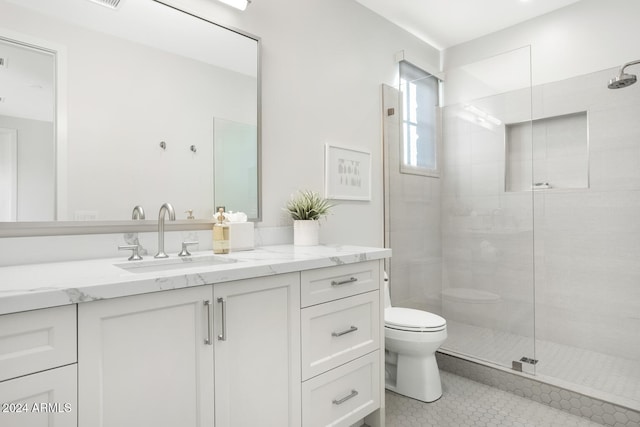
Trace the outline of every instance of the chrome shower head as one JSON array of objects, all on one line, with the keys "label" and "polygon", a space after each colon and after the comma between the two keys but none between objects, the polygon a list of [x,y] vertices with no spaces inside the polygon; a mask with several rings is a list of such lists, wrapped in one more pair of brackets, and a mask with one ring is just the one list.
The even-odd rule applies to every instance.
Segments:
[{"label": "chrome shower head", "polygon": [[639,64],[640,60],[636,60],[625,64],[621,67],[619,72],[617,76],[610,80],[608,86],[609,89],[617,89],[626,87],[636,83],[637,79],[637,75],[624,73],[624,69],[630,65]]},{"label": "chrome shower head", "polygon": [[611,89],[617,89],[626,87],[636,83],[637,79],[636,75],[630,74],[622,73],[617,76],[609,81],[608,88]]}]

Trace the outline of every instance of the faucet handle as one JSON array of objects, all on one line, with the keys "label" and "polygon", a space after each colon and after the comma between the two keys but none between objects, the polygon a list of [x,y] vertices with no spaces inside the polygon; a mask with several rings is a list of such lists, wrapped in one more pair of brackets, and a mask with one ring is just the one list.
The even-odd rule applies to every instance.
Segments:
[{"label": "faucet handle", "polygon": [[142,258],[139,254],[139,250],[140,246],[136,244],[131,244],[133,245],[122,245],[118,246],[119,251],[120,250],[131,250],[132,252],[131,256],[127,259],[130,261],[137,260],[142,260]]},{"label": "faucet handle", "polygon": [[191,256],[191,253],[187,250],[187,246],[195,245],[199,244],[199,241],[185,241],[183,242],[182,243],[182,251],[177,255],[182,257],[187,256]]},{"label": "faucet handle", "polygon": [[132,219],[135,220],[142,220],[146,219],[145,217],[145,213],[143,208],[141,205],[137,205],[133,208],[132,215]]}]

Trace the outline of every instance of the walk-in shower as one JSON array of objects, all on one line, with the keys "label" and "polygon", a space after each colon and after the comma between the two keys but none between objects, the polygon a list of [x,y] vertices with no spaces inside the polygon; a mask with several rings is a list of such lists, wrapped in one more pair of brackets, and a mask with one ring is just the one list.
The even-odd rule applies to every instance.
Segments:
[{"label": "walk-in shower", "polygon": [[[623,91],[610,91],[604,83],[617,73],[618,88],[631,83],[625,68],[640,62],[629,62],[619,69],[608,69],[556,81],[532,82],[531,52],[528,47],[449,70],[444,85],[445,101],[441,109],[440,178],[405,175],[393,172],[398,150],[391,146],[385,159],[393,173],[384,196],[390,208],[386,233],[394,253],[389,266],[392,282],[391,297],[397,305],[423,309],[444,316],[449,336],[441,348],[444,353],[522,375],[637,411],[640,407],[640,319],[638,315],[640,272],[640,131],[637,120],[640,109],[640,84]],[[497,70],[510,69],[508,82]]]},{"label": "walk-in shower", "polygon": [[[640,145],[640,127],[634,125],[640,111],[640,86],[634,86],[623,92],[609,90],[602,82],[617,72],[610,69],[560,80],[536,84],[532,81],[530,56],[513,51],[449,73],[445,94],[460,88],[460,100],[467,94],[480,95],[460,102],[454,98],[443,109],[442,249],[443,259],[441,308],[448,323],[449,339],[442,347],[457,354],[531,374],[536,378],[639,411],[640,407],[640,344],[636,334],[640,328],[638,284],[640,280]],[[501,61],[518,68],[522,78],[519,87],[491,86],[496,80],[479,70],[501,69]],[[625,63],[608,87],[623,88],[635,82],[637,78],[624,70],[640,61]],[[469,105],[499,119],[504,125],[487,127],[485,123],[468,117]],[[492,88],[493,92],[468,89],[470,74],[476,84]],[[550,185],[535,186],[539,181]]]},{"label": "walk-in shower", "polygon": [[610,80],[608,86],[609,89],[617,89],[626,87],[636,83],[637,79],[637,75],[624,73],[625,68],[632,65],[640,64],[640,59],[635,61],[629,62],[621,66],[617,76]]}]

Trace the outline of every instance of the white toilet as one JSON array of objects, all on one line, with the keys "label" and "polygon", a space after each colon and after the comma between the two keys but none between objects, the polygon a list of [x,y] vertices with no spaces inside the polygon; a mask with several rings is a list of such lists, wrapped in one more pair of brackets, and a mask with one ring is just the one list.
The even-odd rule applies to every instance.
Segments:
[{"label": "white toilet", "polygon": [[442,390],[439,372],[435,356],[436,350],[440,347],[447,337],[446,322],[442,317],[425,311],[391,306],[388,279],[385,273],[385,345],[386,349],[385,378],[385,384],[386,388],[397,393],[425,402],[432,402],[440,398],[442,394]]}]

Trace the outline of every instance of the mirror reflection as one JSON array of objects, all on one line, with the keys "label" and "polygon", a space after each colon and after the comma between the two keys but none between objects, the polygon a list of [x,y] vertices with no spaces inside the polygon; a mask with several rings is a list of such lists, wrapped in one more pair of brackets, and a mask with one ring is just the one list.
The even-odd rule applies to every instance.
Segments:
[{"label": "mirror reflection", "polygon": [[[246,213],[250,219],[258,216],[258,183],[255,178],[258,174],[258,164],[257,160],[259,156],[255,142],[257,138],[257,126],[223,119],[217,117],[214,121],[214,160],[216,206],[223,206],[226,211],[238,211]],[[234,187],[244,188],[244,191],[236,191]],[[230,182],[236,183],[236,186],[228,186]]]},{"label": "mirror reflection", "polygon": [[55,219],[55,181],[54,95],[55,58],[54,54],[19,42],[0,39],[0,115],[0,221],[49,221]]},{"label": "mirror reflection", "polygon": [[0,201],[0,221],[99,221],[130,220],[133,206],[142,205],[148,213],[154,213],[163,202],[171,202],[179,219],[186,219],[190,209],[196,219],[211,219],[216,206],[225,206],[227,210],[246,212],[250,218],[259,218],[258,195],[258,41],[152,0],[120,0],[116,10],[89,0],[0,0]]}]

